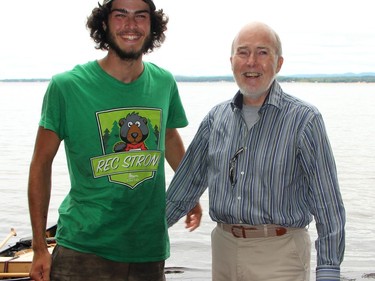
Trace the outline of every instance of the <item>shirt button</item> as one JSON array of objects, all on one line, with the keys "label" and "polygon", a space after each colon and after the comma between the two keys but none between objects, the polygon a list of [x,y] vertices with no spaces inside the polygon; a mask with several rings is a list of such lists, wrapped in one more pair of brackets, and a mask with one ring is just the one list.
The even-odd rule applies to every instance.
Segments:
[{"label": "shirt button", "polygon": [[241,175],[244,175],[244,171],[241,171]]},{"label": "shirt button", "polygon": [[240,196],[236,199],[241,200],[241,197]]}]

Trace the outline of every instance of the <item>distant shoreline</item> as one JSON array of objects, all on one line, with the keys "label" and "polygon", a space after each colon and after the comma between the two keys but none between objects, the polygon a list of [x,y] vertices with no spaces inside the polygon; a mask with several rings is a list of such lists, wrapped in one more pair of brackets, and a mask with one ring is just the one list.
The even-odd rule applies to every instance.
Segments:
[{"label": "distant shoreline", "polygon": [[[277,80],[280,82],[298,82],[321,83],[375,83],[375,73],[370,75],[327,75],[309,75],[303,76],[305,75],[287,76],[277,76]],[[234,82],[234,78],[231,76],[202,76],[198,77],[184,76],[175,76],[176,82]]]},{"label": "distant shoreline", "polygon": [[[277,79],[280,82],[298,82],[321,83],[375,83],[375,72],[370,74],[347,74],[339,75],[341,74],[333,75],[304,75],[278,76]],[[233,76],[182,76],[176,75],[175,78],[177,82],[234,82]],[[39,78],[33,78],[29,79],[0,79],[0,82],[24,83],[37,82],[49,82],[51,79]]]}]

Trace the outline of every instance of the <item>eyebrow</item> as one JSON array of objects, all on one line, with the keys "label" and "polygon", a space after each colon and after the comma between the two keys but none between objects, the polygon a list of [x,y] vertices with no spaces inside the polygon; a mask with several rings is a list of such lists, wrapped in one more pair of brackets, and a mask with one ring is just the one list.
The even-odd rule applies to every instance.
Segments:
[{"label": "eyebrow", "polygon": [[[118,9],[113,9],[112,8],[111,13],[115,11],[126,14],[130,14],[131,12],[125,9],[117,8]],[[137,10],[133,13],[135,14],[139,14],[146,13],[150,14],[150,11],[146,9],[144,10]]]}]

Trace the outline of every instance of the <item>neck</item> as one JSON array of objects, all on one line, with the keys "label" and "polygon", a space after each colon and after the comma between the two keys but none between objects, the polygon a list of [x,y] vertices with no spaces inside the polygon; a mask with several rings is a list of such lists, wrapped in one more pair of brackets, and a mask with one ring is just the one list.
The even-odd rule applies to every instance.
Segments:
[{"label": "neck", "polygon": [[267,96],[267,94],[266,94],[259,97],[255,98],[244,95],[243,96],[243,104],[248,106],[257,107],[258,107],[262,106]]},{"label": "neck", "polygon": [[142,57],[136,60],[122,60],[117,56],[109,52],[106,57],[98,61],[99,65],[101,66],[103,70],[116,79],[125,83],[130,83],[136,80],[142,73],[144,69],[144,66],[142,61]]}]

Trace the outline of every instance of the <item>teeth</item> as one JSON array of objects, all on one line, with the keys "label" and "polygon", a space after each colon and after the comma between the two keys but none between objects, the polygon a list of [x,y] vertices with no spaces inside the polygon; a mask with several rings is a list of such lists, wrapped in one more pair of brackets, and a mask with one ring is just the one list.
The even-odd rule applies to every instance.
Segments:
[{"label": "teeth", "polygon": [[261,76],[261,74],[257,72],[247,72],[243,73],[244,76],[249,77],[257,77]]},{"label": "teeth", "polygon": [[140,34],[133,32],[122,32],[118,34],[118,35],[127,40],[136,40],[140,38]]},{"label": "teeth", "polygon": [[128,35],[124,37],[127,39],[130,40],[135,40],[139,37],[135,35]]}]

